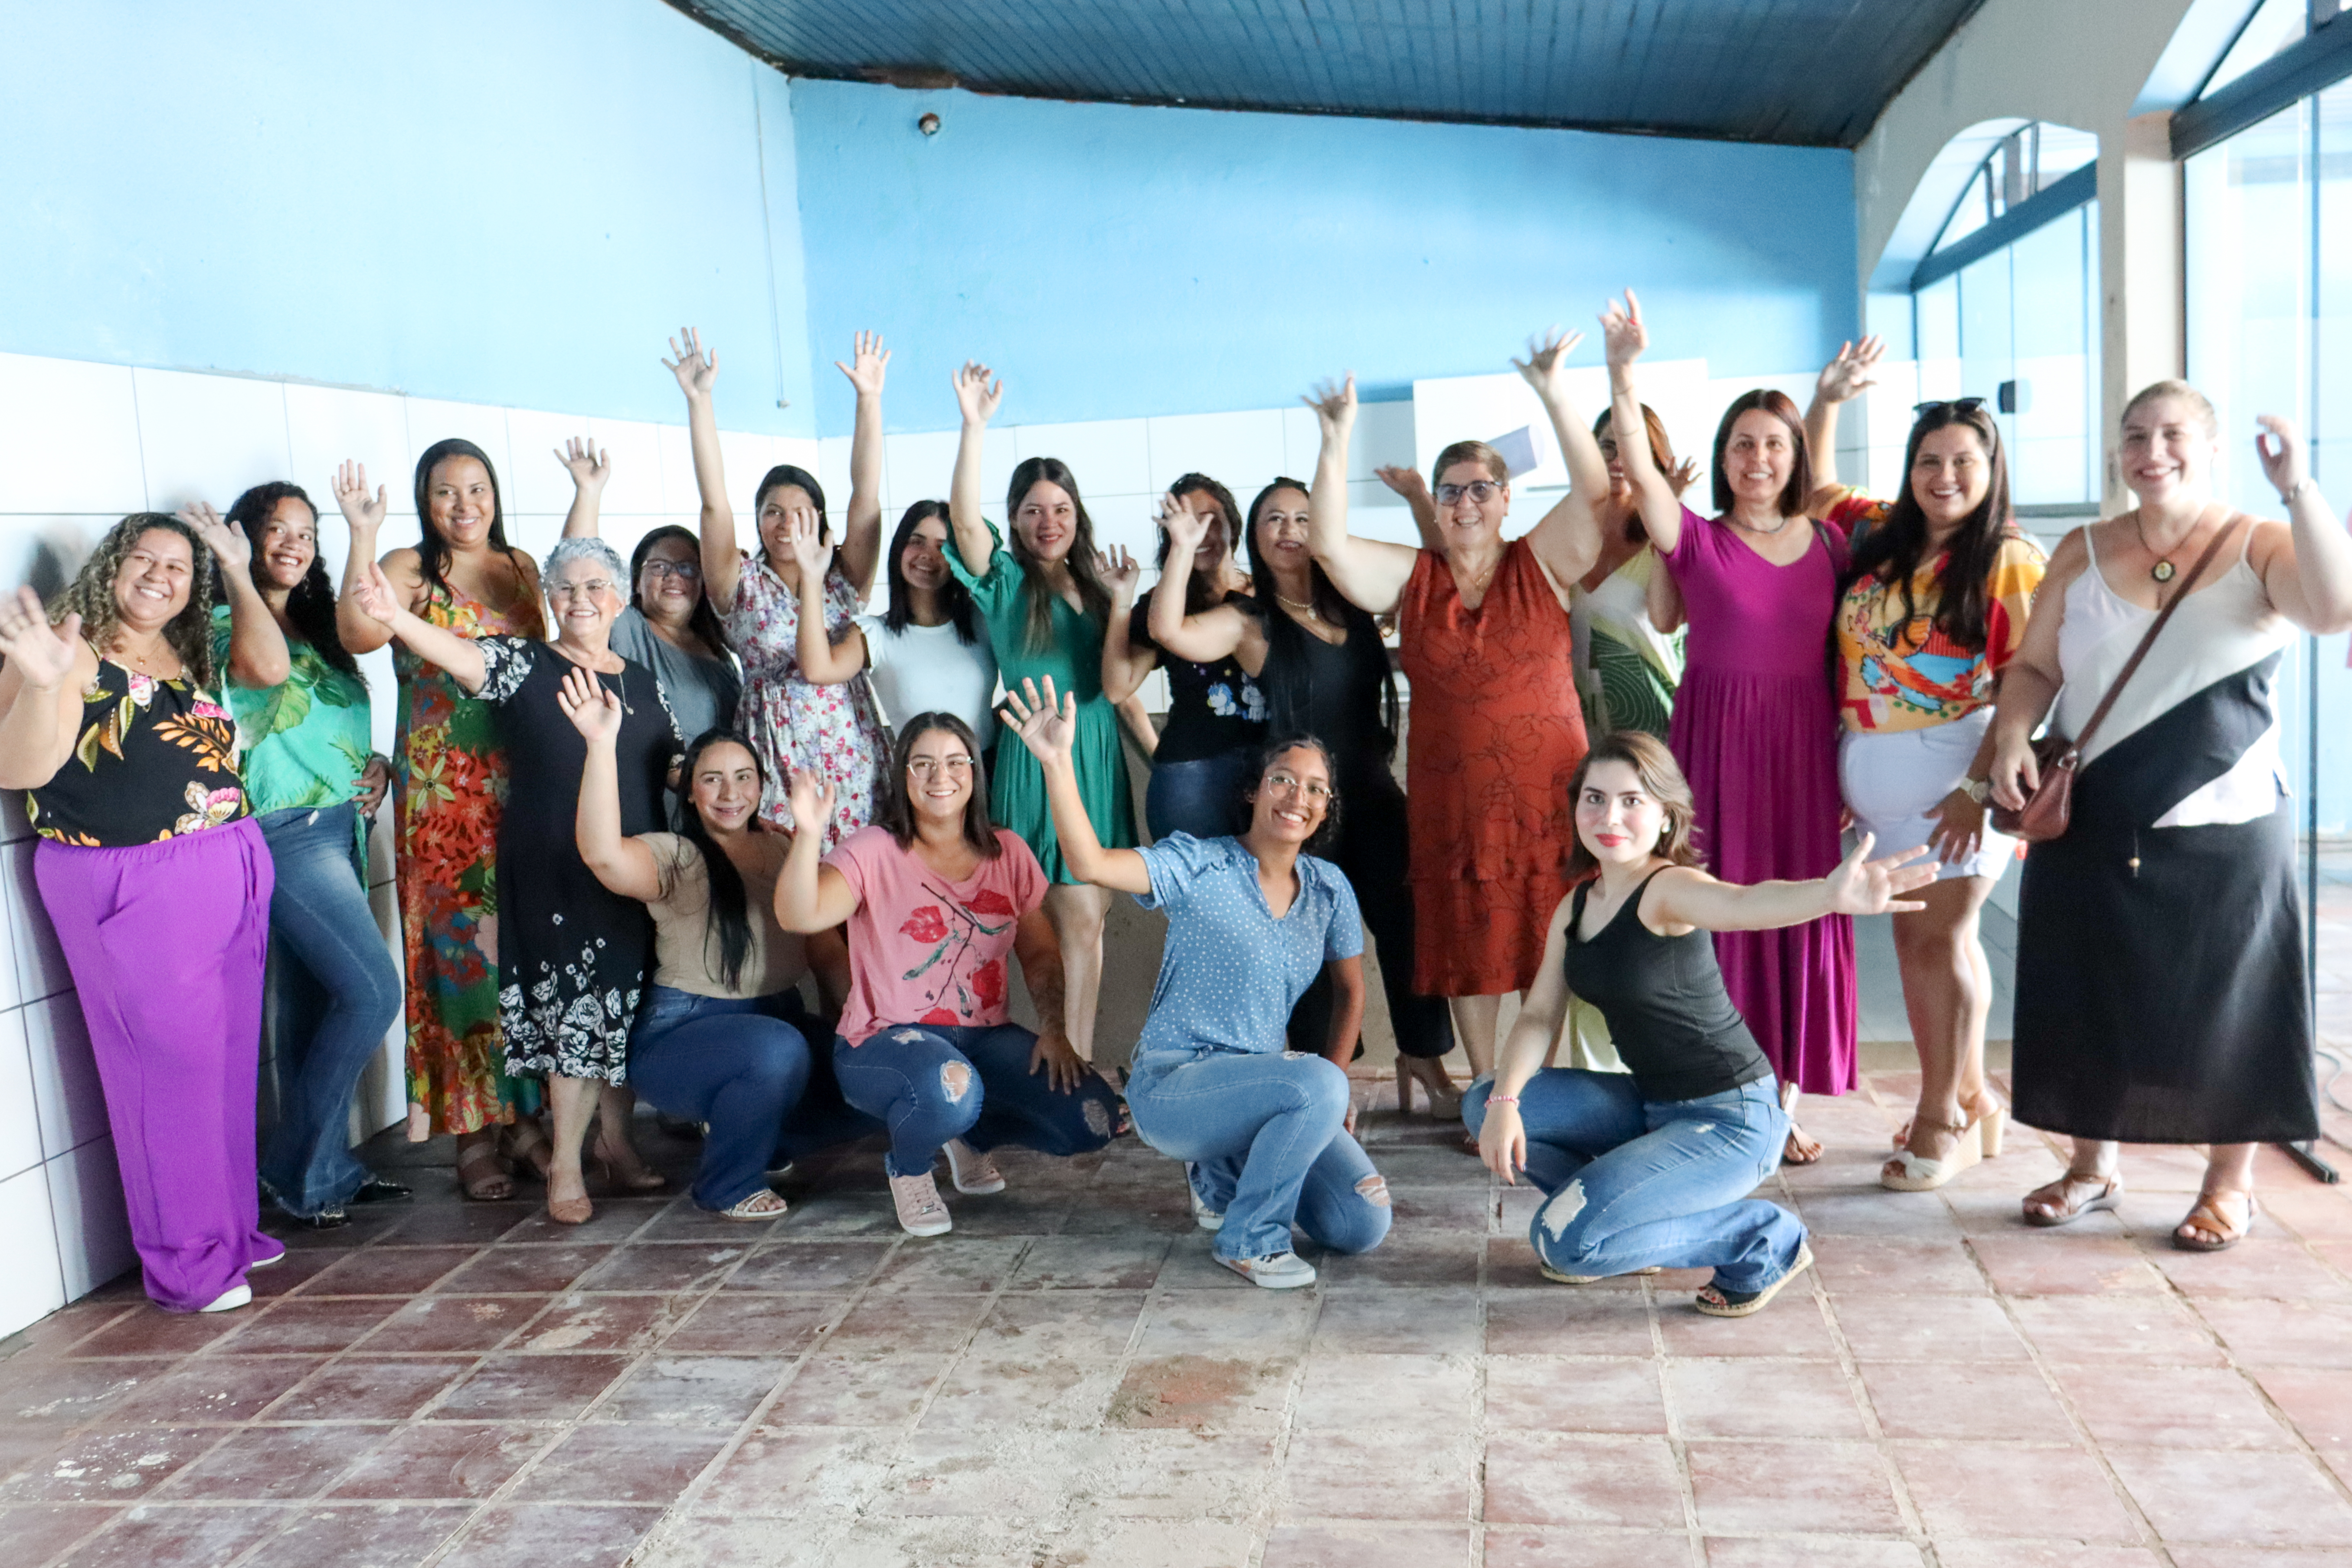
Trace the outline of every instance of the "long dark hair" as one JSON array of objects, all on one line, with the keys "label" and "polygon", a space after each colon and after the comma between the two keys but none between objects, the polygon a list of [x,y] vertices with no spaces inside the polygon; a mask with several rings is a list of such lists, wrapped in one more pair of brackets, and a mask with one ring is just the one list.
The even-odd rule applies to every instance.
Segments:
[{"label": "long dark hair", "polygon": [[[1232,493],[1223,484],[1204,474],[1188,471],[1169,487],[1168,494],[1176,498],[1204,494],[1215,504],[1222,521],[1229,554],[1238,561],[1243,555],[1241,514]],[[1224,591],[1220,584],[1203,578],[1196,561],[1188,563],[1184,595],[1184,611],[1187,616],[1196,615],[1223,601]],[[1160,531],[1154,565],[1164,574],[1171,548],[1171,537],[1163,527]]]},{"label": "long dark hair", "polygon": [[[695,846],[704,861],[708,888],[704,947],[706,963],[715,943],[719,959],[717,975],[730,992],[738,988],[743,966],[751,953],[753,939],[745,885],[739,869],[710,836],[698,809],[691,800],[692,783],[701,757],[711,746],[735,744],[751,755],[764,791],[765,773],[757,751],[740,731],[722,727],[707,731],[693,741],[680,763],[677,836]],[[767,831],[766,825],[755,810],[749,819],[748,831]]]},{"label": "long dark hair", "polygon": [[[819,539],[832,540],[828,510],[823,488],[814,474],[795,465],[781,464],[768,469],[755,489],[753,507],[754,537],[759,538],[759,517],[767,495],[775,489],[788,486],[800,488],[807,494],[817,515]],[[828,575],[837,574],[843,570],[837,550],[828,566]],[[765,555],[765,542],[761,542],[761,554]]]},{"label": "long dark hair", "polygon": [[1791,398],[1777,389],[1757,388],[1740,395],[1723,413],[1713,446],[1712,500],[1717,515],[1728,514],[1736,503],[1724,455],[1739,415],[1757,409],[1777,417],[1786,427],[1792,449],[1792,471],[1777,502],[1783,518],[1801,516],[1813,487],[1811,464],[1802,418]]},{"label": "long dark hair", "polygon": [[342,645],[336,626],[336,594],[317,548],[316,529],[319,510],[301,487],[288,481],[270,481],[248,489],[228,508],[225,521],[242,529],[254,551],[248,570],[256,587],[267,593],[274,584],[265,578],[261,533],[279,502],[289,498],[299,501],[311,512],[314,527],[314,557],[303,577],[288,594],[284,613],[296,630],[331,668],[365,684],[354,658]]},{"label": "long dark hair", "polygon": [[1016,526],[1019,508],[1031,489],[1040,483],[1052,483],[1068,493],[1076,523],[1066,561],[1087,619],[1106,625],[1111,604],[1109,593],[1097,574],[1093,527],[1069,466],[1052,457],[1025,458],[1014,468],[1008,489],[1007,523],[1011,552],[1024,572],[1023,594],[1026,608],[1024,646],[1033,650],[1045,648],[1052,643],[1052,605],[1055,596],[1045,582],[1043,564],[1031,552]]},{"label": "long dark hair", "polygon": [[1988,637],[1989,586],[1996,558],[2009,531],[2010,499],[2004,451],[1996,422],[1983,405],[1945,403],[1928,405],[1916,421],[1906,442],[1903,485],[1883,524],[1865,532],[1853,550],[1849,580],[1870,576],[1883,584],[1898,584],[1903,596],[1902,626],[1907,627],[1916,614],[1912,583],[1929,549],[1927,523],[1915,491],[1911,473],[1925,437],[1958,426],[1973,431],[1985,453],[1989,480],[1984,499],[1958,526],[1937,576],[1937,598],[1930,625],[1953,642],[1971,651],[1983,649]]},{"label": "long dark hair", "polygon": [[526,584],[531,580],[522,559],[505,538],[502,494],[493,463],[483,449],[468,440],[452,437],[433,444],[419,457],[414,477],[414,499],[420,529],[420,573],[430,593],[440,594],[447,591],[445,570],[453,550],[432,521],[427,492],[434,470],[446,460],[469,458],[482,464],[493,494],[493,513],[488,538],[488,545],[510,558]]},{"label": "long dark hair", "polygon": [[[1601,763],[1619,762],[1633,767],[1643,790],[1660,802],[1664,815],[1660,834],[1652,853],[1676,865],[1704,867],[1704,858],[1696,844],[1696,812],[1694,793],[1666,744],[1642,731],[1620,730],[1595,739],[1568,786],[1571,815],[1591,769]],[[1564,870],[1570,883],[1598,872],[1599,863],[1576,832]]]},{"label": "long dark hair", "polygon": [[[921,523],[934,517],[948,524],[950,510],[944,501],[929,500],[915,501],[904,513],[889,542],[885,561],[888,596],[883,625],[893,636],[903,632],[912,622],[912,591],[904,575],[902,556]],[[961,645],[972,645],[980,635],[974,622],[974,605],[969,590],[951,574],[940,591],[940,603]],[[954,550],[951,524],[942,549]]]},{"label": "long dark hair", "polygon": [[[1304,640],[1312,635],[1280,609],[1278,587],[1271,563],[1255,542],[1258,521],[1274,492],[1286,488],[1309,494],[1308,484],[1288,477],[1276,477],[1255,496],[1248,510],[1244,533],[1254,596],[1268,643],[1268,657],[1255,681],[1267,699],[1270,732],[1303,733],[1312,707],[1312,678]],[[1394,673],[1373,617],[1340,595],[1318,563],[1309,563],[1310,602],[1318,616],[1345,629],[1350,658],[1378,659],[1380,745],[1375,762],[1384,769],[1393,759],[1399,724],[1399,703]],[[1359,766],[1366,759],[1349,759]]]},{"label": "long dark hair", "polygon": [[1331,780],[1325,817],[1300,849],[1302,853],[1316,853],[1339,835],[1342,803],[1338,763],[1328,745],[1312,733],[1297,732],[1268,743],[1260,749],[1254,773],[1244,784],[1236,804],[1246,824],[1255,818],[1252,805],[1267,773],[1283,755],[1298,749],[1313,750],[1320,755]]},{"label": "long dark hair", "polygon": [[988,810],[989,784],[976,735],[962,719],[946,711],[930,711],[913,716],[900,727],[893,752],[890,775],[885,782],[884,795],[873,821],[887,830],[902,850],[910,847],[918,832],[907,781],[911,752],[917,741],[932,732],[946,732],[962,743],[971,762],[971,788],[963,815],[962,835],[967,844],[984,858],[995,858],[1003,851]]},{"label": "long dark hair", "polygon": [[[698,571],[700,562],[698,535],[681,526],[674,524],[658,527],[643,536],[633,551],[629,563],[631,604],[650,621],[639,588],[644,566],[654,545],[673,539],[683,541],[694,550],[693,559]],[[721,622],[706,592],[698,592],[695,608],[689,619],[689,630],[723,658],[728,647]]]}]

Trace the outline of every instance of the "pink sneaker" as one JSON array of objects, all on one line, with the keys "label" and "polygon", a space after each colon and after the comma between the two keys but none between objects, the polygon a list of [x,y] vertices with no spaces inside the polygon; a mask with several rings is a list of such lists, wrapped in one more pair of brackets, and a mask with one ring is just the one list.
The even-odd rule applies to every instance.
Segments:
[{"label": "pink sneaker", "polygon": [[952,1184],[959,1192],[978,1195],[992,1194],[1005,1191],[1006,1180],[989,1154],[973,1149],[960,1139],[951,1139],[942,1146],[950,1167]]},{"label": "pink sneaker", "polygon": [[930,1237],[946,1233],[952,1228],[951,1218],[938,1192],[932,1174],[928,1171],[916,1176],[889,1176],[888,1180],[899,1222],[906,1232],[916,1237]]}]

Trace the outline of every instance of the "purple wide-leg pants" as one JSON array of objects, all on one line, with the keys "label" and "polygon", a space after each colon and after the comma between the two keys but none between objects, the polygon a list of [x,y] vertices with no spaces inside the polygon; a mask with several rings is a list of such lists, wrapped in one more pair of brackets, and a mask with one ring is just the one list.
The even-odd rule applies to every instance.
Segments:
[{"label": "purple wide-leg pants", "polygon": [[36,853],[36,879],[76,984],[103,1089],[132,1233],[149,1297],[167,1310],[196,1311],[241,1282],[251,1264],[280,1256],[283,1245],[258,1230],[256,1123],[258,1042],[273,867],[258,825],[248,820],[132,847],[88,848],[42,839]]}]

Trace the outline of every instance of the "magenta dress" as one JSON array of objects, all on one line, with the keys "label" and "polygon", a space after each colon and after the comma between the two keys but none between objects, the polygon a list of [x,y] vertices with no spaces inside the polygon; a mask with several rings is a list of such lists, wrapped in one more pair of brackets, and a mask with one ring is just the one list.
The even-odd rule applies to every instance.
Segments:
[{"label": "magenta dress", "polygon": [[[1749,547],[1728,523],[1685,510],[1678,549],[1664,557],[1683,595],[1688,622],[1686,668],[1671,719],[1670,745],[1695,794],[1698,847],[1714,875],[1734,883],[1826,876],[1842,859],[1837,719],[1829,672],[1829,637],[1843,562],[1843,537],[1822,524],[1807,553],[1788,566],[1775,566]],[[1852,923],[1846,916],[1831,916],[1780,931],[1717,933],[1714,940],[1727,991],[1781,1080],[1810,1093],[1841,1095],[1856,1086],[1856,995]]]}]

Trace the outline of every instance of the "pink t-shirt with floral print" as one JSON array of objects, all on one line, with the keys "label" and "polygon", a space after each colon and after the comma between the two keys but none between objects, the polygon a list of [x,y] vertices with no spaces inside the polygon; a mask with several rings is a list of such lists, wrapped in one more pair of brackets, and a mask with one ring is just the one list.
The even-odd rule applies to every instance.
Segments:
[{"label": "pink t-shirt with floral print", "polygon": [[840,1024],[841,1036],[855,1047],[887,1026],[903,1025],[990,1027],[1008,1021],[1008,962],[1019,916],[1041,906],[1047,885],[1043,868],[1024,842],[1007,828],[995,830],[1003,851],[961,882],[952,882],[929,868],[911,849],[902,849],[887,830],[876,825],[854,832],[824,859],[840,872],[861,900],[847,926],[853,980]]}]

